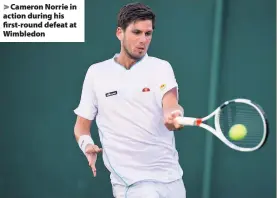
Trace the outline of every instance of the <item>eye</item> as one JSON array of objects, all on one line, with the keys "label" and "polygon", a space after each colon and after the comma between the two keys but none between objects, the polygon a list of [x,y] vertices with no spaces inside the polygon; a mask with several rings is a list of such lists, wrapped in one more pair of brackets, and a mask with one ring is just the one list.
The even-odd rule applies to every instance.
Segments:
[{"label": "eye", "polygon": [[141,33],[140,32],[139,30],[133,30],[133,33],[137,35]]},{"label": "eye", "polygon": [[151,36],[152,34],[152,32],[146,32],[146,36]]}]

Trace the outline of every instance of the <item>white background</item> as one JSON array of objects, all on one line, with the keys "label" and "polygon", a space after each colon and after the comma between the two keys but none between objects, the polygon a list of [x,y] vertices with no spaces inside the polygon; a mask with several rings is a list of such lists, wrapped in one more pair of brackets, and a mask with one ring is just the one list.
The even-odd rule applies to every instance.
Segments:
[{"label": "white background", "polygon": [[[84,42],[85,38],[84,23],[84,19],[85,15],[84,10],[84,0],[35,0],[3,0],[0,6],[0,42]],[[26,19],[3,19],[4,14],[10,14],[14,13],[27,15],[31,12],[37,14],[43,13],[44,14],[52,14],[52,20],[44,19],[29,19],[26,15]],[[3,31],[9,31],[18,32],[26,30],[29,32],[33,32],[35,30],[38,32],[45,32],[45,37],[4,37]],[[5,20],[9,23],[16,23],[14,22],[23,23],[38,23],[43,22],[43,28],[4,28],[3,24]],[[42,10],[12,10],[10,6],[13,4],[20,5],[42,5],[44,9]],[[47,21],[54,23],[55,21],[58,23],[68,23],[68,28],[45,28],[44,25]],[[68,6],[68,10],[45,10],[45,4],[57,5],[61,5],[63,4]],[[64,19],[54,19],[54,13],[60,13],[64,14]],[[69,24],[76,22],[77,24],[77,28],[69,28]],[[70,10],[70,4],[76,5],[78,9],[74,10]],[[10,7],[8,9],[4,9],[4,5],[8,5]]]}]

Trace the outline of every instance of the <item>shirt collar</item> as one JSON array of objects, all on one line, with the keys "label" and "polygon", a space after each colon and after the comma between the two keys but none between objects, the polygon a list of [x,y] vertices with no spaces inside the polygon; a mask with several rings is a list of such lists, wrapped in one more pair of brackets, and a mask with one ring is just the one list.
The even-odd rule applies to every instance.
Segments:
[{"label": "shirt collar", "polygon": [[[144,60],[147,59],[148,55],[147,52],[144,56],[133,65],[132,65],[131,69],[133,67]],[[119,55],[119,53],[117,53],[113,56],[112,60],[117,64],[123,67],[123,66],[119,64],[119,63],[115,61],[115,57],[116,59]]]}]

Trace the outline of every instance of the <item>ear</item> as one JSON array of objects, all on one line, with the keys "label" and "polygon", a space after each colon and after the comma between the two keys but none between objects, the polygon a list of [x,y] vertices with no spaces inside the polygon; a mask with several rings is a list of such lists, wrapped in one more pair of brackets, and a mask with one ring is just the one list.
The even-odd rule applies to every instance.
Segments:
[{"label": "ear", "polygon": [[123,36],[124,32],[122,29],[123,28],[118,27],[116,31],[116,35],[119,40],[122,41],[123,40]]}]

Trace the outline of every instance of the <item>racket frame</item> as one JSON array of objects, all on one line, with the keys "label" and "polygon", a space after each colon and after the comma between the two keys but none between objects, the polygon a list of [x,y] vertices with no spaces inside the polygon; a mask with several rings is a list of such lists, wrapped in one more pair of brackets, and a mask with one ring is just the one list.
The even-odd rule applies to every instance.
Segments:
[{"label": "racket frame", "polygon": [[[266,141],[268,134],[268,122],[264,112],[261,107],[249,99],[238,98],[232,100],[226,101],[217,108],[211,113],[207,116],[202,118],[184,117],[177,117],[176,120],[178,123],[184,126],[197,126],[205,129],[210,132],[217,137],[224,143],[231,148],[238,151],[245,152],[251,152],[256,150],[262,147]],[[236,145],[231,142],[224,136],[222,131],[220,125],[219,117],[221,109],[222,109],[230,103],[242,103],[247,104],[251,106],[256,109],[258,113],[259,113],[263,123],[264,131],[263,136],[259,144],[254,147],[250,148],[246,148],[240,147]],[[212,117],[214,117],[214,128],[209,125],[204,123]]]}]

